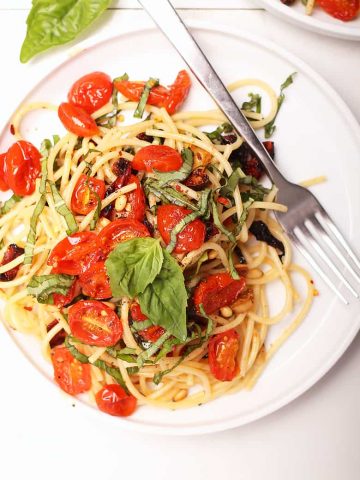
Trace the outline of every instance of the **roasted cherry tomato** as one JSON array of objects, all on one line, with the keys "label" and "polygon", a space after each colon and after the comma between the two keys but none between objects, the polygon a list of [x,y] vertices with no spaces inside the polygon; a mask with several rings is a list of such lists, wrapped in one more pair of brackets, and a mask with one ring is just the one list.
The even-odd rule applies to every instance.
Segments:
[{"label": "roasted cherry tomato", "polygon": [[343,21],[348,21],[352,20],[358,16],[360,7],[360,3],[359,0],[317,0],[317,5],[319,6],[329,14],[333,17]]},{"label": "roasted cherry tomato", "polygon": [[80,107],[88,113],[90,114],[101,108],[103,106],[110,100],[112,93],[112,82],[109,76],[102,72],[92,72],[78,79],[72,86],[68,94],[68,101],[72,104]]},{"label": "roasted cherry tomato", "polygon": [[215,335],[210,339],[208,349],[210,371],[214,376],[217,379],[221,381],[231,381],[236,375],[238,371],[237,356],[239,348],[239,337],[237,332],[233,329],[232,329],[222,333]]},{"label": "roasted cherry tomato", "polygon": [[137,400],[133,395],[128,395],[125,391],[120,385],[116,384],[107,384],[97,393],[95,398],[98,408],[102,411],[108,414],[115,416],[128,416],[132,414],[135,410],[137,405]]},{"label": "roasted cherry tomato", "polygon": [[84,295],[97,299],[103,299],[110,298],[112,295],[111,289],[104,262],[100,260],[100,262],[95,263],[79,277],[80,285],[82,289]]},{"label": "roasted cherry tomato", "polygon": [[134,157],[131,166],[136,170],[144,170],[147,172],[152,172],[155,170],[162,172],[176,171],[182,166],[183,162],[181,155],[173,148],[163,145],[150,145],[145,147],[144,147],[137,152]]},{"label": "roasted cherry tomato", "polygon": [[69,289],[66,295],[55,293],[53,295],[54,304],[59,308],[63,307],[71,303],[80,293],[81,289],[78,280],[75,280]]},{"label": "roasted cherry tomato", "polygon": [[79,232],[69,236],[59,242],[52,251],[48,259],[47,264],[53,266],[52,273],[62,273],[72,275],[78,275],[82,273],[100,258],[102,253],[99,246],[97,234],[86,231],[84,232]]},{"label": "roasted cherry tomato", "polygon": [[[181,70],[178,74],[173,84],[168,88],[160,85],[151,89],[147,102],[149,105],[153,105],[159,107],[164,107],[171,114],[178,110],[185,100],[189,92],[191,85],[191,81],[188,74],[185,70]],[[116,89],[127,98],[133,101],[139,101],[145,85],[145,82],[135,82],[123,80],[119,80],[114,82]]]},{"label": "roasted cherry tomato", "polygon": [[113,310],[103,303],[96,300],[81,300],[69,308],[68,313],[68,319],[70,328],[73,335],[81,341],[86,344],[104,347],[114,345],[122,338],[123,329],[121,321]]},{"label": "roasted cherry tomato", "polygon": [[[11,262],[24,253],[24,249],[20,247],[16,244],[10,244],[6,250],[0,265],[2,266],[7,264]],[[18,265],[7,271],[0,274],[0,281],[9,281],[13,280],[16,276],[19,270],[21,265]]]},{"label": "roasted cherry tomato", "polygon": [[[192,211],[183,207],[174,205],[160,205],[157,210],[157,223],[159,231],[166,245],[170,243],[171,233],[174,227]],[[204,242],[206,231],[206,226],[201,220],[197,219],[188,224],[177,236],[176,245],[174,251],[176,253],[186,253],[201,247]]]},{"label": "roasted cherry tomato", "polygon": [[[139,331],[139,333],[144,340],[154,343],[166,332],[163,328],[159,326],[153,325],[143,330]],[[143,321],[149,319],[141,312],[140,306],[137,302],[133,302],[130,307],[131,319],[136,322]]]},{"label": "roasted cherry tomato", "polygon": [[219,274],[211,275],[204,280],[201,281],[195,289],[193,299],[198,312],[200,314],[199,307],[202,303],[205,313],[210,314],[223,307],[232,305],[238,298],[245,288],[246,282],[242,276],[239,280],[235,280],[227,273],[221,273]]},{"label": "roasted cherry tomato", "polygon": [[71,395],[76,395],[88,391],[91,387],[91,379],[90,364],[84,364],[75,359],[65,346],[58,346],[51,350],[51,358],[54,370],[54,379],[64,391]]},{"label": "roasted cherry tomato", "polygon": [[1,191],[5,191],[9,190],[9,188],[5,175],[6,170],[5,169],[5,161],[6,155],[7,154],[3,153],[1,154],[0,155],[0,189]]},{"label": "roasted cherry tomato", "polygon": [[87,215],[91,211],[96,208],[98,203],[98,199],[103,200],[105,196],[105,182],[96,178],[85,175],[81,175],[74,189],[71,200],[71,208],[73,212],[78,214]]},{"label": "roasted cherry tomato", "polygon": [[146,202],[144,191],[138,178],[136,175],[130,175],[129,179],[127,184],[135,183],[138,187],[136,189],[126,194],[127,201],[125,209],[120,212],[115,212],[116,218],[124,218],[137,220],[141,222],[144,218],[145,214]]},{"label": "roasted cherry tomato", "polygon": [[22,196],[29,195],[33,193],[35,189],[35,184],[36,178],[40,175],[41,167],[40,162],[41,154],[31,143],[23,140],[20,140],[13,144],[9,149],[5,157],[5,180],[11,190],[16,194]]},{"label": "roasted cherry tomato", "polygon": [[136,220],[130,219],[119,219],[109,224],[100,231],[99,236],[99,243],[104,255],[106,256],[115,248],[117,244],[130,239],[140,237],[148,237],[151,235],[145,225]]},{"label": "roasted cherry tomato", "polygon": [[95,121],[86,111],[79,107],[70,103],[62,102],[58,109],[58,115],[65,128],[70,132],[78,136],[83,137],[90,137],[99,133],[99,129]]}]

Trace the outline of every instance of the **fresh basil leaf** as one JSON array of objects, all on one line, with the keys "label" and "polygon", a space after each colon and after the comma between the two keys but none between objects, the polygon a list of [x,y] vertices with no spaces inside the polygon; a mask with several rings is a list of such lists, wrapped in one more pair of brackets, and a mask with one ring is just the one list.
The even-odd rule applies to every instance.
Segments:
[{"label": "fresh basil leaf", "polygon": [[94,215],[90,223],[90,230],[94,230],[99,219],[101,211],[101,205],[102,203],[100,198],[98,194],[94,191],[92,191],[96,197],[97,201],[97,204]]},{"label": "fresh basil leaf", "polygon": [[110,284],[113,296],[117,297],[126,296],[133,298],[144,291],[151,282],[153,282],[161,270],[163,261],[163,252],[161,247],[159,241],[152,238],[134,238],[118,244],[115,249],[111,252],[105,263],[108,276],[110,280]]},{"label": "fresh basil leaf", "polygon": [[209,258],[208,253],[206,250],[201,256],[198,261],[197,264],[196,270],[195,271],[195,275],[197,275],[198,274],[202,264],[208,260]]},{"label": "fresh basil leaf", "polygon": [[159,85],[159,79],[151,78],[146,82],[138,104],[133,116],[136,118],[142,118],[143,114],[149,95],[152,88]]},{"label": "fresh basil leaf", "polygon": [[227,180],[227,183],[220,190],[220,195],[225,197],[232,196],[236,187],[239,183],[239,180],[245,176],[244,172],[239,167],[235,169]]},{"label": "fresh basil leaf", "polygon": [[149,319],[142,321],[137,321],[133,322],[131,326],[131,330],[137,332],[141,331],[153,325],[153,324]]},{"label": "fresh basil leaf", "polygon": [[175,171],[165,172],[160,172],[156,170],[154,172],[158,181],[160,186],[162,187],[170,182],[175,181],[182,181],[186,179],[190,174],[192,170],[193,166],[193,151],[189,148],[184,148],[181,153],[182,159],[183,159],[183,163],[180,169]]},{"label": "fresh basil leaf", "polygon": [[74,216],[65,203],[54,182],[49,182],[49,183],[56,211],[62,216],[63,216],[66,222],[68,228],[66,234],[70,235],[78,231],[78,226],[76,220]]},{"label": "fresh basil leaf", "polygon": [[157,362],[162,358],[163,358],[169,353],[173,350],[173,347],[180,344],[180,340],[174,337],[169,337],[163,344],[161,349],[158,353],[156,357],[155,362]]},{"label": "fresh basil leaf", "polygon": [[53,300],[52,293],[58,293],[63,295],[67,294],[74,281],[75,277],[70,275],[60,274],[59,275],[53,274],[48,275],[33,276],[30,281],[27,287],[27,292],[33,296],[37,298],[38,303],[49,304],[53,304]]},{"label": "fresh basil leaf", "polygon": [[[114,85],[114,83],[117,79],[116,78],[113,82],[112,103],[113,107],[112,111],[99,117],[96,119],[96,123],[100,126],[107,128],[112,128],[116,126],[117,118],[117,116],[120,110],[118,108],[118,92]],[[128,79],[127,73],[122,76],[117,78],[125,79],[125,75]]]},{"label": "fresh basil leaf", "polygon": [[23,197],[19,196],[20,195],[13,194],[10,198],[1,205],[0,210],[0,217],[4,215],[10,211],[16,204],[17,203],[21,201]]},{"label": "fresh basil leaf", "polygon": [[32,8],[27,19],[27,33],[21,49],[20,58],[21,63],[25,63],[37,54],[54,46],[64,44],[72,40],[99,17],[104,10],[109,6],[111,0],[63,0],[59,1],[45,0],[33,0],[32,4]]},{"label": "fresh basil leaf", "polygon": [[231,124],[227,123],[223,123],[221,126],[217,127],[214,131],[210,132],[204,132],[207,137],[215,144],[222,144],[223,140],[222,134],[225,133],[229,133],[233,131],[233,128]]},{"label": "fresh basil leaf", "polygon": [[185,207],[195,211],[197,208],[186,196],[169,186],[162,187],[158,181],[150,178],[148,178],[144,184],[144,189],[147,196],[152,193],[163,202]]},{"label": "fresh basil leaf", "polygon": [[243,210],[239,220],[235,229],[235,236],[237,236],[240,232],[248,216],[250,207],[254,202],[255,201],[254,199],[250,197],[244,204],[243,202]]},{"label": "fresh basil leaf", "polygon": [[[30,220],[30,225],[25,247],[24,265],[31,264],[32,262],[33,255],[36,239],[36,233],[37,225],[40,215],[45,207],[46,201],[46,197],[44,192],[40,197],[39,201],[36,205]],[[42,161],[43,163],[46,159]]]},{"label": "fresh basil leaf", "polygon": [[152,356],[156,353],[167,339],[171,336],[171,332],[165,332],[162,336],[147,349],[138,356],[137,361],[138,367],[141,368],[150,358]]},{"label": "fresh basil leaf", "polygon": [[236,249],[236,244],[233,244],[229,249],[227,253],[227,255],[229,263],[229,268],[231,277],[235,279],[239,279],[240,277],[234,265],[233,258],[233,254],[235,247]]},{"label": "fresh basil leaf", "polygon": [[[104,361],[99,359],[90,364],[104,371],[114,378],[115,381],[128,393],[129,393],[124,380],[121,373],[119,369],[108,364]],[[70,338],[68,335],[65,339],[65,345],[74,358],[80,362],[85,364],[89,363],[89,357],[81,353],[75,346],[70,343]]]},{"label": "fresh basil leaf", "polygon": [[275,116],[272,121],[265,125],[264,128],[265,134],[265,138],[270,138],[275,131],[276,129],[275,121],[278,115],[280,109],[285,98],[283,91],[290,86],[293,82],[294,76],[296,75],[296,71],[294,73],[288,76],[285,81],[281,84],[280,89],[280,93],[278,98],[277,101],[278,104],[277,109]]},{"label": "fresh basil leaf", "polygon": [[251,99],[248,101],[243,103],[241,107],[242,110],[255,112],[257,113],[261,113],[261,105],[262,99],[261,95],[252,93],[248,93],[248,97]]},{"label": "fresh basil leaf", "polygon": [[212,200],[212,210],[213,220],[215,225],[223,234],[227,236],[229,240],[234,244],[236,240],[234,234],[228,230],[226,228],[221,222],[219,216],[216,204],[214,200]]},{"label": "fresh basil leaf", "polygon": [[168,332],[183,341],[185,340],[187,335],[186,322],[186,317],[187,295],[183,273],[176,261],[166,250],[163,250],[163,263],[160,271],[156,278],[146,288],[138,297],[139,302],[142,312],[151,320],[153,324],[161,326]]}]

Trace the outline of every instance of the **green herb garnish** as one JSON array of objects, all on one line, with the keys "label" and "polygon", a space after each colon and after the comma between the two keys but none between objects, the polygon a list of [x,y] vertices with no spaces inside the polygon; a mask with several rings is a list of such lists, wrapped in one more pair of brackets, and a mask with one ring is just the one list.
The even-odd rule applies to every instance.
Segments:
[{"label": "green herb garnish", "polygon": [[280,87],[280,92],[279,96],[277,100],[278,105],[277,107],[277,111],[273,120],[264,126],[265,136],[265,138],[270,138],[275,131],[276,130],[275,121],[278,115],[280,109],[285,98],[283,91],[293,83],[293,78],[296,74],[296,72],[294,72],[294,73],[287,77],[287,78]]},{"label": "green herb garnish", "polygon": [[159,85],[159,80],[154,78],[150,78],[146,83],[144,87],[143,91],[141,95],[140,100],[134,113],[134,117],[137,118],[142,118],[142,117],[151,89],[158,85]]},{"label": "green herb garnish", "polygon": [[60,274],[51,274],[49,275],[33,276],[30,281],[27,287],[27,291],[29,295],[36,297],[38,303],[47,304],[53,304],[53,293],[65,295],[67,294],[74,281],[75,277],[70,275]]}]

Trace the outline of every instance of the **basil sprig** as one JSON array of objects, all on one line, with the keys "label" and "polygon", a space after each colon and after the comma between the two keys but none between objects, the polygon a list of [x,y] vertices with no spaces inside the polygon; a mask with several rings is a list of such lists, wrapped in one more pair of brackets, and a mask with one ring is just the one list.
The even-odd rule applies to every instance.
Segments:
[{"label": "basil sprig", "polygon": [[27,291],[29,295],[36,297],[38,303],[49,304],[53,304],[53,293],[65,295],[67,294],[74,281],[75,277],[70,275],[60,274],[51,274],[49,275],[33,276],[30,281],[27,287]]},{"label": "basil sprig", "polygon": [[146,82],[138,104],[133,116],[136,118],[142,118],[143,113],[150,93],[151,89],[158,85],[159,85],[159,79],[151,78]]},{"label": "basil sprig", "polygon": [[154,172],[159,183],[160,187],[161,187],[173,181],[182,181],[186,179],[190,174],[192,170],[193,166],[193,151],[189,148],[184,148],[181,153],[182,159],[183,159],[183,163],[180,169],[175,171],[165,172],[160,172],[156,170]]},{"label": "basil sprig", "polygon": [[151,238],[135,238],[118,244],[109,256],[105,263],[113,296],[128,296],[132,298],[137,297],[142,311],[149,319],[153,325],[160,325],[169,333],[183,341],[186,339],[186,315],[187,297],[183,273],[176,261],[167,251],[161,248],[159,241]]},{"label": "basil sprig", "polygon": [[32,0],[32,7],[27,19],[27,33],[21,49],[20,58],[21,62],[25,63],[37,54],[46,50],[54,46],[64,44],[71,41],[75,38],[85,29],[96,20],[110,4],[112,0],[64,0],[60,1],[46,0]]}]

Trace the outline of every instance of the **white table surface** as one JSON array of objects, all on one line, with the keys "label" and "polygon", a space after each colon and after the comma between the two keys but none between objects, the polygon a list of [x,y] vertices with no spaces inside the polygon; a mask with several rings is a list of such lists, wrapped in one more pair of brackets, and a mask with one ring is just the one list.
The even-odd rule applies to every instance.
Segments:
[{"label": "white table surface", "polygon": [[[112,433],[98,421],[90,420],[87,414],[71,406],[71,400],[61,395],[39,375],[9,340],[4,328],[0,324],[0,362],[1,374],[0,401],[0,478],[4,480],[27,478],[62,480],[83,478],[107,480],[121,478],[160,480],[206,479],[211,480],[227,478],[250,480],[358,480],[360,476],[360,341],[359,335],[340,361],[315,387],[281,410],[259,421],[231,431],[199,437],[166,437],[136,434],[121,430]],[[283,23],[261,10],[254,8],[251,0],[176,0],[184,19],[207,20],[251,31],[274,41],[296,54],[316,69],[337,90],[360,121],[360,44],[319,36]],[[0,38],[2,49],[0,125],[4,123],[19,100],[33,84],[62,60],[74,47],[59,48],[27,65],[21,65],[17,58],[25,31],[25,21],[30,4],[28,0],[0,0]],[[117,0],[96,27],[81,37],[83,43],[112,36],[127,24],[149,24],[145,14],[136,8],[136,0]]]}]

